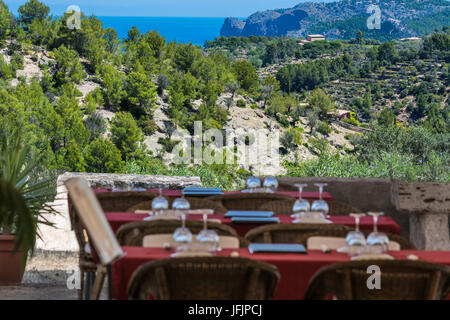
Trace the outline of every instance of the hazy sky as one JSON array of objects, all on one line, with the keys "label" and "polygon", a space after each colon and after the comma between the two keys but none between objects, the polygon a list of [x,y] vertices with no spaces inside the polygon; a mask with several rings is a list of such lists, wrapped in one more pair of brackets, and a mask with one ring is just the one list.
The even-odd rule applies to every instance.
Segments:
[{"label": "hazy sky", "polygon": [[[78,5],[85,14],[89,15],[93,14],[97,16],[169,16],[192,17],[225,17],[229,16],[246,17],[254,12],[269,9],[294,7],[293,6],[305,0],[43,0],[44,3],[49,6],[51,10],[51,14],[60,15],[71,5]],[[14,14],[17,13],[17,8],[27,0],[3,0]]]}]

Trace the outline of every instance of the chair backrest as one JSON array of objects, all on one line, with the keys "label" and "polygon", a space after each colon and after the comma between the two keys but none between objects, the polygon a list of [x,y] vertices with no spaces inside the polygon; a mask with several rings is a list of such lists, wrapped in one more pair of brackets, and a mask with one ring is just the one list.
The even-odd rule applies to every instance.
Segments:
[{"label": "chair backrest", "polygon": [[[143,241],[143,247],[163,248],[166,243],[173,247],[177,244],[173,239],[172,234],[156,234],[144,236]],[[237,237],[229,236],[219,236],[219,244],[222,249],[237,249],[241,246],[239,240]],[[193,242],[196,242],[195,237],[193,237]]]},{"label": "chair backrest", "polygon": [[[142,246],[144,237],[148,235],[161,234],[172,234],[177,228],[181,226],[181,222],[178,220],[155,220],[151,221],[140,221],[128,223],[123,225],[117,230],[116,235],[121,246]],[[231,236],[239,239],[241,247],[248,247],[248,241],[238,236],[235,230],[231,227],[226,225],[213,222],[208,222],[208,228],[216,231],[221,236]],[[203,222],[199,220],[186,220],[186,227],[194,234],[199,233],[203,228]]]},{"label": "chair backrest", "polygon": [[123,191],[119,192],[104,192],[96,194],[98,200],[104,212],[126,212],[128,208],[129,208],[139,203],[153,200],[157,195],[156,193],[152,193],[143,191]]},{"label": "chair backrest", "polygon": [[273,201],[286,200],[294,200],[296,199],[288,195],[277,194],[271,193],[238,193],[234,194],[228,194],[212,196],[205,199],[219,203],[228,210],[259,210],[261,206],[265,204]]},{"label": "chair backrest", "polygon": [[222,257],[196,257],[194,258],[180,258],[160,259],[144,264],[135,271],[128,285],[128,295],[130,299],[147,299],[151,294],[155,299],[198,300],[240,300],[271,299],[280,277],[277,267],[267,263],[246,258]]},{"label": "chair backrest", "polygon": [[[323,245],[332,250],[334,250],[347,246],[346,241],[344,237],[327,237],[317,236],[307,237],[307,250],[321,250]],[[388,245],[388,250],[393,251],[400,251],[400,244],[394,241],[390,241]]]},{"label": "chair backrest", "polygon": [[329,207],[329,211],[328,214],[332,216],[336,216],[337,215],[341,216],[348,215],[351,213],[362,213],[361,209],[358,208],[353,206],[346,203],[335,201],[327,201]]},{"label": "chair backrest", "polygon": [[264,204],[260,206],[259,210],[266,211],[272,211],[277,215],[289,215],[293,213],[293,206],[296,200],[294,199],[291,199],[287,200],[278,200],[265,203]]},{"label": "chair backrest", "polygon": [[346,233],[352,229],[348,226],[333,224],[274,224],[270,225],[262,226],[251,230],[245,235],[245,239],[253,243],[298,243],[306,245],[306,241],[305,234],[309,234],[318,230],[323,230],[327,231],[334,230],[341,230]]},{"label": "chair backrest", "polygon": [[[295,202],[295,198],[290,200],[286,200],[272,201],[264,204],[258,209],[261,210],[268,211],[272,211],[279,215],[289,215],[293,213],[292,209]],[[350,213],[360,213],[361,210],[345,203],[334,201],[327,201],[329,208],[328,214],[332,216],[341,215],[347,215]]]},{"label": "chair backrest", "polygon": [[[345,238],[348,231],[336,229],[333,230],[321,229],[311,232],[303,234],[300,241],[307,242],[308,239],[312,237],[328,237]],[[389,238],[390,242],[396,243],[400,246],[401,250],[417,250],[417,248],[407,239],[401,236],[387,232],[385,232]],[[361,232],[367,237],[372,231],[370,230],[362,230]],[[392,245],[392,248],[395,248],[395,245]]]},{"label": "chair backrest", "polygon": [[[399,260],[371,260],[369,261],[354,261],[334,264],[325,267],[321,269],[314,275],[309,284],[304,298],[308,300],[323,299],[332,294],[338,299],[351,300],[371,300],[386,299],[405,300],[409,299],[420,300],[424,300],[443,299],[450,293],[450,267],[442,265],[421,261]],[[367,279],[372,275],[376,275],[380,277],[380,285],[379,289],[368,289],[368,281],[372,284],[376,285],[376,281],[371,282]],[[378,274],[374,274],[369,267],[376,266],[381,270]]]},{"label": "chair backrest", "polygon": [[[228,211],[220,203],[199,198],[190,197],[186,197],[190,204],[191,210],[204,209],[213,209],[215,214],[224,214]],[[134,205],[130,207],[125,211],[129,212],[134,212],[138,210],[152,210],[152,202],[150,199],[149,201],[145,201]]]}]

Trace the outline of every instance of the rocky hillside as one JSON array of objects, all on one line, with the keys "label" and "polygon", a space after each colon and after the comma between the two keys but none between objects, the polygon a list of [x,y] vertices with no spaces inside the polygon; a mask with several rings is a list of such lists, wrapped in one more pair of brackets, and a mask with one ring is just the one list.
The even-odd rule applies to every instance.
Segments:
[{"label": "rocky hillside", "polygon": [[[446,0],[419,1],[415,0],[370,0],[366,1],[350,0],[342,0],[337,2],[327,3],[321,3],[303,2],[292,8],[263,11],[252,14],[244,21],[234,18],[227,18],[221,30],[221,36],[273,36],[304,37],[310,33],[318,33],[325,34],[328,39],[348,39],[355,36],[357,31],[361,30],[372,38],[380,40],[388,40],[401,37],[418,36],[449,24],[450,18],[450,3]],[[371,4],[379,6],[381,13],[381,30],[374,29],[369,30],[367,26],[367,19],[373,14],[366,11]]]}]

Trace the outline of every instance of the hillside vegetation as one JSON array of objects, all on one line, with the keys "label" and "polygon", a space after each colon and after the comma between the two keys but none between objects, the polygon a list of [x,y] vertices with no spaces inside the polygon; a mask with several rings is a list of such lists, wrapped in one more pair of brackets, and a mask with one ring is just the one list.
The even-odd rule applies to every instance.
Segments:
[{"label": "hillside vegetation", "polygon": [[[448,27],[437,31],[418,42],[405,43],[396,41],[383,43],[366,39],[360,33],[351,41],[316,42],[300,47],[293,39],[256,37],[244,38],[221,38],[205,44],[205,49],[189,44],[168,42],[155,31],[142,33],[135,27],[130,30],[126,39],[119,40],[115,29],[105,29],[98,18],[82,16],[81,29],[70,29],[67,25],[68,16],[50,18],[48,7],[36,0],[31,0],[19,9],[19,16],[15,19],[0,0],[0,43],[0,140],[14,130],[20,130],[34,150],[30,157],[41,154],[43,172],[79,171],[86,172],[138,173],[200,176],[204,185],[233,188],[242,186],[243,179],[251,173],[265,174],[264,168],[220,164],[176,165],[168,163],[167,156],[178,142],[169,138],[173,128],[183,128],[193,133],[194,121],[202,121],[203,129],[266,128],[281,133],[283,167],[275,168],[277,174],[352,177],[394,177],[412,180],[431,180],[450,181],[449,166],[450,109],[448,100],[449,84],[450,35]],[[354,117],[341,121],[337,118],[341,111],[354,112]]]}]

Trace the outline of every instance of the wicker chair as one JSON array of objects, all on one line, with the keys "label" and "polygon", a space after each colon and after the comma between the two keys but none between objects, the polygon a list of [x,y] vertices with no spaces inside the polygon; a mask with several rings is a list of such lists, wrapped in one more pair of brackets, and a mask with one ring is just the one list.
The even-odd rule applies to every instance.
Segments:
[{"label": "wicker chair", "polygon": [[181,300],[242,300],[271,299],[280,277],[277,267],[264,262],[243,258],[219,257],[193,257],[187,258],[160,259],[145,264],[138,268],[133,275],[128,286],[128,293],[129,299],[138,299],[145,300],[151,295],[157,299],[166,300],[170,299]]},{"label": "wicker chair", "polygon": [[[201,209],[213,209],[215,214],[224,214],[228,211],[221,204],[216,202],[207,200],[205,199],[190,197],[186,197],[186,200],[188,200],[190,204],[192,210]],[[150,201],[146,201],[139,203],[131,207],[126,210],[128,212],[134,212],[137,210],[151,210],[152,206]]]},{"label": "wicker chair", "polygon": [[128,191],[124,192],[108,192],[100,193],[96,194],[96,195],[104,212],[125,212],[129,208],[139,203],[146,201],[150,201],[158,195],[155,193],[137,191],[133,191],[129,192]]},{"label": "wicker chair", "polygon": [[[324,299],[333,294],[337,299],[352,300],[385,300],[389,299],[402,300],[425,300],[444,299],[450,292],[450,267],[442,265],[421,261],[399,260],[371,260],[367,261],[356,261],[340,263],[327,266],[319,270],[313,277],[310,282],[305,295],[305,300],[311,300]],[[371,264],[380,267],[381,289],[368,289],[367,283],[368,277],[372,274],[367,271]]]},{"label": "wicker chair", "polygon": [[[289,215],[293,213],[292,209],[295,201],[295,199],[290,200],[286,200],[274,201],[263,204],[259,209],[265,211],[272,211],[279,215]],[[329,215],[333,216],[340,215],[347,215],[350,213],[361,213],[361,210],[345,203],[334,201],[330,201],[326,203],[328,203],[329,209]]]},{"label": "wicker chair", "polygon": [[[97,265],[94,261],[90,252],[86,251],[89,245],[88,240],[88,233],[77,212],[75,207],[72,202],[70,202],[69,211],[69,215],[71,224],[71,228],[74,232],[79,246],[79,258],[80,280],[80,288],[78,291],[78,299],[83,301],[84,288],[85,274],[89,275],[88,276],[88,286],[92,285],[91,284],[91,277],[97,270]],[[88,297],[84,297],[88,299]]]},{"label": "wicker chair", "polygon": [[351,213],[359,213],[363,212],[360,209],[350,205],[346,203],[335,201],[329,201],[328,203],[327,201],[329,208],[329,215],[336,216],[348,215]]},{"label": "wicker chair", "polygon": [[[308,238],[313,237],[334,237],[345,238],[348,231],[344,230],[336,229],[332,230],[320,229],[315,231],[303,234],[298,240],[302,243],[306,243]],[[417,250],[417,248],[407,239],[401,236],[394,234],[386,232],[387,235],[391,241],[396,241],[400,246],[401,250]],[[370,230],[362,230],[366,237],[373,231]]]},{"label": "wicker chair", "polygon": [[320,230],[325,234],[337,230],[341,230],[346,233],[353,229],[347,226],[332,224],[272,224],[274,225],[269,225],[258,227],[249,231],[245,236],[246,239],[252,243],[297,243],[306,245],[306,239],[304,235]]},{"label": "wicker chair", "polygon": [[262,205],[258,210],[267,211],[273,211],[275,214],[280,215],[289,215],[293,213],[293,206],[296,200],[295,199],[292,199],[288,200],[280,200],[268,202]]},{"label": "wicker chair", "polygon": [[267,203],[275,201],[284,200],[295,200],[293,197],[286,195],[267,193],[237,193],[235,194],[229,194],[213,196],[206,198],[207,200],[214,201],[219,203],[228,210],[259,210],[261,206]]},{"label": "wicker chair", "polygon": [[[141,221],[128,223],[123,225],[117,230],[116,235],[118,241],[121,246],[142,246],[143,239],[146,235],[157,234],[171,234],[179,227],[181,222],[177,220],[156,220],[152,221]],[[226,236],[232,236],[238,238],[240,243],[240,247],[248,247],[249,242],[243,238],[238,236],[236,232],[232,227],[218,223],[212,222],[208,222],[208,228],[215,230],[219,235]],[[194,234],[199,233],[203,228],[203,222],[198,220],[186,220],[186,227]]]}]

